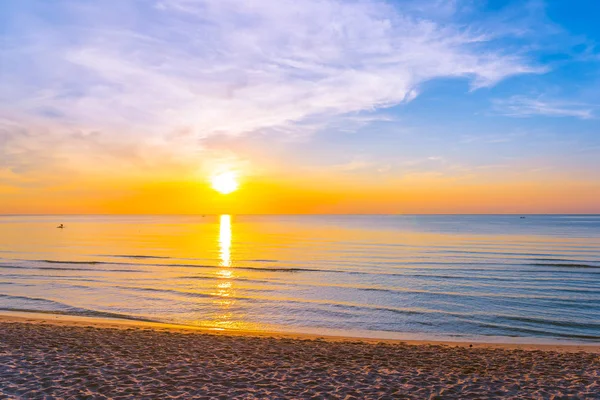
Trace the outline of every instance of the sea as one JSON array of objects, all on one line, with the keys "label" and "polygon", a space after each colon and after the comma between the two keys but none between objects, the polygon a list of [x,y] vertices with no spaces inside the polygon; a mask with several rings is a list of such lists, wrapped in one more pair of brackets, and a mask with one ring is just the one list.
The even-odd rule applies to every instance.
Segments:
[{"label": "sea", "polygon": [[215,329],[310,333],[379,338],[521,342],[600,342],[600,215],[280,215],[274,216],[222,215],[162,216],[96,215],[4,215],[0,217],[0,312],[13,311],[164,322]]}]

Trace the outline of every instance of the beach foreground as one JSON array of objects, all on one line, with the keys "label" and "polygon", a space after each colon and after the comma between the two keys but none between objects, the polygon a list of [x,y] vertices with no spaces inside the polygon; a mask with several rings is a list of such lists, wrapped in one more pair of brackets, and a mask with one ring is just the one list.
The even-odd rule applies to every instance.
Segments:
[{"label": "beach foreground", "polygon": [[394,342],[382,342],[241,334],[213,334],[200,331],[162,328],[158,326],[34,320],[3,317],[0,321],[0,398],[42,398],[47,395],[56,398],[327,398],[357,399],[370,398],[442,399],[463,398],[568,398],[587,399],[598,398],[600,391],[600,357],[597,346],[578,348],[565,346],[534,350],[510,347],[478,345],[472,348],[467,345],[413,344]]}]

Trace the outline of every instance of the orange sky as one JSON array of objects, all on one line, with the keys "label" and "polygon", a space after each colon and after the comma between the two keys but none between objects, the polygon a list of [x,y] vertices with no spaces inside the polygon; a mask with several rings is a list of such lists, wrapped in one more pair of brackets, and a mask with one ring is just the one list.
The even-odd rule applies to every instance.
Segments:
[{"label": "orange sky", "polygon": [[253,178],[242,179],[239,190],[225,196],[213,190],[207,181],[184,181],[140,182],[119,180],[91,180],[44,187],[0,188],[0,209],[2,213],[111,214],[278,214],[329,213],[547,213],[599,213],[600,185],[587,182],[547,181],[473,182],[426,178],[418,181],[403,179],[381,182],[344,182],[342,178],[322,177],[313,179],[290,179],[286,181],[270,181]]}]

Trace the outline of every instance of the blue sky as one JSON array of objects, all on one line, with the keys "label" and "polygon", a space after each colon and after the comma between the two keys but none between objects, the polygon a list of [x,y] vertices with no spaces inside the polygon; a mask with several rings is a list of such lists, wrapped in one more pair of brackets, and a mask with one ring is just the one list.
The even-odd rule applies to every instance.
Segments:
[{"label": "blue sky", "polygon": [[563,179],[582,180],[597,188],[600,182],[600,2],[592,0],[558,1],[492,1],[314,0],[300,1],[173,0],[89,1],[61,0],[8,0],[0,3],[1,42],[0,97],[0,184],[7,188],[30,186],[72,174],[131,173],[134,177],[166,171],[192,177],[227,164],[247,175],[332,173],[357,182],[365,179],[383,183],[409,176],[433,176],[477,182],[508,181],[528,177],[541,180]]}]

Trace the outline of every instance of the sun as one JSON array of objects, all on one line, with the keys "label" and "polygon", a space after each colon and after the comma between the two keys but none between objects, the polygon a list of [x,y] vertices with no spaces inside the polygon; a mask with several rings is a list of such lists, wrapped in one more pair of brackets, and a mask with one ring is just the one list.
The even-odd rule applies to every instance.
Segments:
[{"label": "sun", "polygon": [[232,172],[225,172],[214,176],[211,179],[211,185],[213,189],[222,194],[228,194],[233,192],[238,189],[239,185],[236,174]]}]

